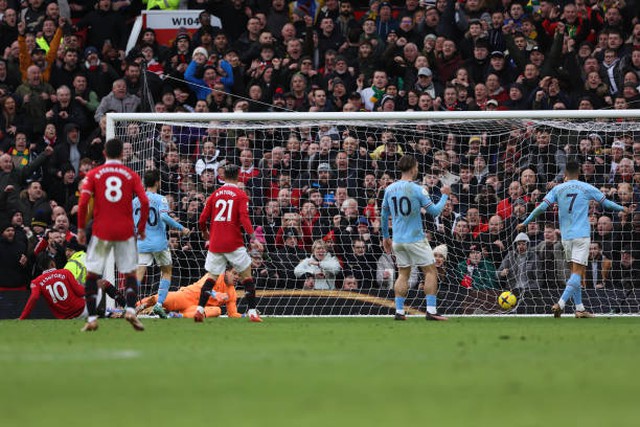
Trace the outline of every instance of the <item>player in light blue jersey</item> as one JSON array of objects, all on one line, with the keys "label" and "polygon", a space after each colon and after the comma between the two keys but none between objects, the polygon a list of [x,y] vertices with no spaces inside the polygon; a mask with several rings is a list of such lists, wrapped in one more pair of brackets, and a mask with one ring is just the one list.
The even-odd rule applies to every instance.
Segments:
[{"label": "player in light blue jersey", "polygon": [[543,200],[517,228],[521,231],[535,218],[555,203],[558,205],[558,212],[562,242],[566,260],[571,264],[571,274],[564,291],[558,302],[551,307],[555,318],[560,317],[568,300],[572,297],[575,307],[575,317],[580,318],[590,318],[595,316],[586,310],[582,302],[581,281],[585,274],[589,253],[591,229],[588,217],[590,201],[594,200],[606,209],[617,211],[624,211],[628,209],[607,199],[603,193],[591,185],[578,180],[580,172],[580,166],[576,161],[571,161],[566,164],[565,175],[565,182],[556,186],[545,196]]},{"label": "player in light blue jersey", "polygon": [[[167,318],[163,305],[169,291],[172,272],[172,262],[171,253],[168,247],[167,230],[168,225],[181,231],[184,235],[188,235],[190,230],[180,224],[168,215],[169,210],[167,199],[158,193],[160,178],[159,171],[154,169],[145,172],[143,181],[149,201],[149,214],[146,227],[146,239],[137,241],[138,253],[138,265],[136,273],[139,286],[145,275],[147,267],[151,265],[154,260],[160,269],[161,275],[158,292],[158,300],[152,312],[163,318]],[[133,202],[134,221],[136,225],[139,219],[140,205],[137,197]]]},{"label": "player in light blue jersey", "polygon": [[[424,289],[426,296],[427,320],[447,320],[447,318],[438,314],[436,297],[438,286],[434,255],[423,230],[422,215],[423,209],[432,216],[437,216],[443,209],[451,190],[446,186],[441,189],[442,196],[438,203],[434,204],[425,188],[413,182],[418,174],[418,163],[413,156],[405,155],[398,162],[397,166],[402,175],[400,180],[393,183],[386,188],[383,199],[381,219],[384,251],[388,253],[394,252],[399,273],[394,286],[396,311],[395,320],[406,320],[404,304],[408,290],[408,280],[413,265],[422,269],[425,278]],[[393,241],[390,237],[389,226],[389,218],[391,218],[393,233]]]}]

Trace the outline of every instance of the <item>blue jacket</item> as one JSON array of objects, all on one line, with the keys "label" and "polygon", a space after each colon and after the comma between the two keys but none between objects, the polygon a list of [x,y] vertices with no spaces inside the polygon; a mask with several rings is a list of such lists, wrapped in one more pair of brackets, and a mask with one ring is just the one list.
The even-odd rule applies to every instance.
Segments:
[{"label": "blue jacket", "polygon": [[[197,68],[197,63],[192,60],[188,66],[184,75],[186,80],[191,83],[190,87],[195,93],[198,100],[206,100],[207,97],[212,90],[207,85],[203,79],[197,78],[194,76]],[[227,76],[221,78],[221,82],[224,86],[226,93],[231,93],[234,83],[234,79],[232,66],[226,60],[220,60],[219,65],[225,72]]]}]

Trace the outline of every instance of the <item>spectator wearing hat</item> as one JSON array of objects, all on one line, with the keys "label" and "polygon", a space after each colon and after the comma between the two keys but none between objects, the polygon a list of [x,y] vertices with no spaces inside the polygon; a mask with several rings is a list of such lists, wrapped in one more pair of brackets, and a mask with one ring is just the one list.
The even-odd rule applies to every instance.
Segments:
[{"label": "spectator wearing hat", "polygon": [[389,33],[398,29],[398,23],[392,14],[392,5],[388,2],[385,1],[380,3],[374,2],[370,4],[370,8],[367,16],[375,20],[375,32],[382,40],[386,40]]},{"label": "spectator wearing hat", "polygon": [[337,55],[335,59],[335,65],[333,71],[326,76],[328,90],[332,91],[334,85],[340,83],[344,85],[346,93],[353,91],[356,87],[356,80],[353,74],[356,71],[352,68],[349,68],[348,62],[345,56],[341,55]]},{"label": "spectator wearing hat", "polygon": [[496,271],[496,277],[500,282],[505,284],[503,288],[517,291],[519,295],[526,291],[540,288],[536,276],[537,257],[535,251],[530,245],[530,240],[526,233],[519,233],[515,238],[513,244],[513,249],[509,251]]},{"label": "spectator wearing hat", "polygon": [[[139,46],[147,45],[152,47],[155,54],[159,62],[162,63],[164,62],[169,51],[168,47],[158,43],[155,31],[153,28],[146,27],[142,32],[141,37],[139,41]],[[86,56],[86,48],[85,50],[85,58]],[[206,11],[202,13],[207,13]]]},{"label": "spectator wearing hat", "polygon": [[395,111],[396,107],[396,102],[394,97],[390,95],[384,95],[381,100],[376,103],[376,111],[385,112],[390,112]]},{"label": "spectator wearing hat", "polygon": [[503,103],[503,107],[508,110],[523,110],[527,109],[527,100],[524,95],[524,90],[523,86],[519,83],[514,83],[509,86],[508,93],[508,99]]},{"label": "spectator wearing hat", "polygon": [[75,170],[71,163],[67,163],[62,165],[60,169],[62,174],[61,178],[57,177],[53,178],[51,182],[48,183],[48,195],[50,199],[55,201],[60,206],[64,207],[67,212],[71,212],[73,207],[78,204],[78,189],[79,181]]},{"label": "spectator wearing hat", "polygon": [[120,77],[111,64],[102,61],[98,49],[92,46],[87,46],[84,51],[81,66],[83,72],[86,76],[88,83],[88,87],[95,91],[100,99],[108,95],[111,90],[113,82]]},{"label": "spectator wearing hat", "polygon": [[[196,94],[197,99],[202,100],[206,100],[212,89],[217,82],[223,83],[226,92],[230,92],[234,84],[234,75],[232,65],[223,59],[218,62],[218,68],[207,64],[208,54],[206,50],[202,47],[198,47],[193,51],[192,60],[186,70],[184,76],[187,81],[192,83],[191,88]],[[198,69],[203,69],[203,78],[197,78]]]},{"label": "spectator wearing hat", "polygon": [[417,75],[417,79],[413,89],[417,90],[420,93],[427,93],[434,99],[442,93],[442,87],[437,87],[434,82],[433,73],[431,69],[427,67],[422,67],[418,69]]},{"label": "spectator wearing hat", "polygon": [[53,155],[49,163],[48,170],[50,176],[55,176],[62,180],[62,166],[70,163],[78,175],[79,171],[80,160],[86,156],[87,148],[86,141],[81,138],[81,129],[76,123],[69,123],[63,128],[62,136],[55,146]]},{"label": "spectator wearing hat", "polygon": [[164,64],[163,67],[166,73],[175,77],[182,78],[189,64],[192,59],[191,54],[191,40],[188,34],[184,32],[177,33],[177,35],[170,49]]},{"label": "spectator wearing hat", "polygon": [[290,288],[296,288],[297,279],[294,270],[301,260],[307,255],[300,247],[299,243],[300,237],[295,228],[288,228],[282,233],[283,245],[276,247],[275,251],[271,253],[272,261],[278,273],[280,278],[285,280],[279,281],[280,286]]},{"label": "spectator wearing hat", "polygon": [[[8,218],[2,218],[0,221],[0,268],[2,272],[2,279],[0,279],[0,293],[4,294],[0,298],[0,318],[17,318],[27,298],[26,289],[30,279],[30,272],[26,244],[15,239],[15,230]],[[10,291],[25,291],[20,293],[15,293]]]},{"label": "spectator wearing hat", "polygon": [[328,82],[330,87],[329,101],[334,107],[334,111],[342,111],[344,106],[348,101],[348,93],[347,93],[344,81],[340,77],[336,77]]},{"label": "spectator wearing hat", "polygon": [[464,66],[468,71],[470,80],[477,83],[480,82],[484,82],[490,65],[489,56],[489,41],[485,38],[479,38],[474,44],[472,57],[466,60]]},{"label": "spectator wearing hat", "polygon": [[490,74],[492,73],[497,75],[499,79],[502,86],[507,87],[515,80],[515,69],[511,62],[506,60],[504,52],[496,50],[491,52],[490,57],[490,64],[487,73]]}]

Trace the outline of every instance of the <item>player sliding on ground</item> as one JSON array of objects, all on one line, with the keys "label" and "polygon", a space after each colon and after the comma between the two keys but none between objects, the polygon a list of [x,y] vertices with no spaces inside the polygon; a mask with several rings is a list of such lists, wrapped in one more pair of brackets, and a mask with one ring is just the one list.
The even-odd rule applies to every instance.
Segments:
[{"label": "player sliding on ground", "polygon": [[[219,276],[213,288],[215,292],[216,297],[209,298],[204,308],[206,317],[219,317],[222,313],[221,307],[226,306],[228,317],[236,318],[242,316],[237,310],[237,298],[235,288],[235,284],[239,277],[235,269],[229,267],[225,274]],[[191,285],[179,288],[177,292],[168,292],[163,306],[167,311],[180,313],[184,318],[193,318],[196,312],[202,287],[209,275],[206,275],[199,280]],[[153,295],[141,300],[137,309],[139,312],[157,304],[159,295]]]},{"label": "player sliding on ground", "polygon": [[557,303],[552,306],[552,312],[555,318],[560,317],[567,302],[572,298],[575,306],[575,318],[590,318],[595,316],[586,310],[582,302],[581,281],[584,276],[588,262],[590,242],[589,204],[592,199],[597,202],[604,208],[620,212],[628,209],[607,199],[605,195],[593,186],[578,180],[580,172],[580,165],[574,161],[569,161],[566,166],[565,173],[565,182],[556,186],[545,196],[543,200],[517,228],[520,232],[534,219],[555,203],[557,203],[561,237],[566,260],[571,264],[571,275],[561,296]]},{"label": "player sliding on ground", "polygon": [[[424,286],[427,310],[426,320],[435,320],[442,321],[448,318],[437,314],[437,301],[436,297],[438,286],[434,255],[423,230],[421,210],[425,209],[430,215],[437,216],[443,209],[450,193],[450,188],[446,186],[441,189],[442,196],[438,203],[434,204],[428,194],[427,190],[414,182],[418,174],[418,163],[413,156],[405,155],[398,162],[397,166],[402,174],[401,179],[388,186],[385,191],[383,200],[381,222],[382,226],[383,246],[386,253],[394,252],[399,273],[394,285],[396,311],[395,320],[406,320],[404,304],[408,291],[408,279],[413,266],[417,266],[423,271],[425,279]],[[391,216],[393,233],[393,241],[389,236],[389,216]]]},{"label": "player sliding on ground", "polygon": [[[160,182],[160,172],[156,169],[144,172],[144,183],[149,201],[149,214],[146,227],[146,239],[137,241],[138,255],[137,282],[139,287],[145,275],[148,266],[152,265],[154,259],[160,270],[161,276],[159,285],[157,302],[152,311],[163,319],[168,317],[162,306],[169,291],[172,274],[172,257],[169,249],[166,229],[168,225],[181,231],[184,235],[188,235],[190,230],[179,223],[169,216],[169,209],[167,199],[158,193]],[[137,197],[133,202],[134,223],[138,224],[140,212],[140,201]]]},{"label": "player sliding on ground", "polygon": [[[135,312],[138,288],[135,274],[137,257],[137,251],[134,233],[141,239],[145,240],[145,230],[149,209],[149,202],[139,176],[133,171],[122,164],[123,144],[120,139],[109,139],[105,145],[106,162],[90,171],[85,178],[80,197],[78,215],[78,239],[83,245],[86,239],[85,229],[89,202],[93,196],[93,234],[88,246],[86,259],[87,277],[85,286],[88,315],[87,322],[81,331],[94,331],[98,328],[96,304],[98,281],[104,272],[106,261],[112,248],[118,271],[125,275],[125,289],[126,304],[125,319],[138,331],[144,330],[144,326],[138,319]],[[140,200],[140,221],[134,230],[132,202],[135,193]]]},{"label": "player sliding on ground", "polygon": [[197,322],[203,322],[205,317],[205,306],[210,296],[217,299],[217,294],[213,289],[218,276],[224,273],[228,262],[239,272],[249,310],[247,314],[251,322],[262,322],[256,309],[255,286],[251,271],[251,260],[245,247],[241,228],[254,239],[254,231],[248,213],[248,195],[237,186],[239,167],[233,164],[225,166],[224,173],[225,184],[213,192],[207,201],[199,219],[199,227],[205,240],[209,240],[208,252],[205,263],[205,268],[209,275],[202,288],[197,309],[193,319]]}]

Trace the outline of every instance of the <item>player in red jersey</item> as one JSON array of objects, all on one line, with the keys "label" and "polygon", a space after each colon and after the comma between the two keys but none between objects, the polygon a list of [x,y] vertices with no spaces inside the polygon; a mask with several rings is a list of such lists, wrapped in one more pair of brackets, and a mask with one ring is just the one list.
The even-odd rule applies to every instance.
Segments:
[{"label": "player in red jersey", "polygon": [[[58,269],[52,268],[46,270],[31,282],[31,294],[20,316],[20,320],[27,319],[41,295],[43,296],[53,315],[58,319],[65,319],[86,318],[88,314],[85,301],[85,288],[80,284],[72,273],[66,269]],[[101,286],[105,292],[113,298],[120,304],[124,303],[124,298],[117,291],[113,285],[106,281],[102,281]],[[50,263],[55,266],[54,262]]]},{"label": "player in red jersey", "polygon": [[135,195],[140,199],[140,220],[137,227],[137,237],[144,240],[149,208],[149,202],[140,178],[135,172],[122,164],[123,144],[120,139],[109,139],[105,145],[106,163],[93,169],[87,174],[82,188],[78,212],[78,239],[82,244],[86,238],[85,226],[89,201],[93,196],[93,220],[92,237],[88,246],[86,260],[87,273],[86,288],[86,299],[88,318],[82,331],[92,331],[97,329],[96,301],[97,283],[104,271],[105,262],[109,253],[113,247],[117,269],[125,275],[125,286],[126,306],[125,319],[130,322],[135,330],[141,331],[145,328],[136,316],[135,308],[137,297],[137,283],[135,273],[137,265],[137,250],[134,232],[132,201]]},{"label": "player in red jersey", "polygon": [[237,186],[238,181],[239,167],[235,165],[226,165],[225,170],[225,184],[213,192],[207,200],[203,211],[199,219],[199,227],[204,238],[209,240],[208,254],[204,264],[209,276],[202,287],[197,310],[194,316],[195,322],[202,322],[205,316],[204,309],[210,296],[215,297],[214,285],[219,275],[224,274],[228,261],[238,271],[245,290],[245,296],[249,309],[247,314],[251,322],[261,322],[262,320],[256,310],[255,286],[251,273],[251,260],[244,245],[242,229],[254,239],[254,231],[248,213],[249,198],[245,192]]}]

